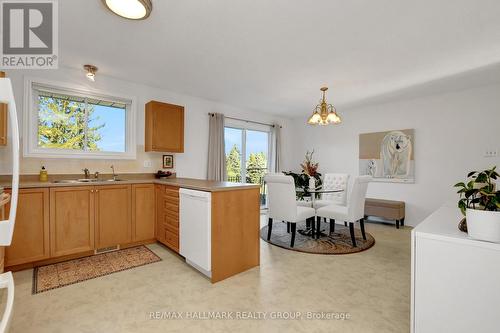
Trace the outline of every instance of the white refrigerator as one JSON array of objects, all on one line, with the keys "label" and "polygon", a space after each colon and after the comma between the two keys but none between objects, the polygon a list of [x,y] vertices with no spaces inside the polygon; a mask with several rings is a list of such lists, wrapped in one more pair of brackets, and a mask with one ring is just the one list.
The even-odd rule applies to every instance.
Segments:
[{"label": "white refrigerator", "polygon": [[[5,247],[11,244],[15,223],[18,197],[19,177],[19,133],[16,108],[11,81],[9,78],[0,78],[0,103],[4,103],[8,105],[8,118],[9,120],[8,129],[10,133],[9,141],[11,145],[12,159],[12,187],[10,208],[10,212],[7,220],[0,221],[0,245]],[[4,333],[8,331],[12,314],[14,302],[14,283],[12,273],[8,272],[4,273],[0,272],[0,289],[7,289],[7,304],[3,306],[4,310],[0,323],[0,333]],[[0,149],[0,153],[4,153]]]}]

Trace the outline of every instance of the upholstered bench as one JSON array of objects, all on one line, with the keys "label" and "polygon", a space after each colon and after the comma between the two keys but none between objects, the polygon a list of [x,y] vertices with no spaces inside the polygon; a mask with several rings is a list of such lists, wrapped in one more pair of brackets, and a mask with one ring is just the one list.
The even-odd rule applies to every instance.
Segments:
[{"label": "upholstered bench", "polygon": [[365,217],[370,216],[380,217],[389,220],[394,220],[396,224],[396,228],[399,229],[400,224],[404,227],[405,213],[405,202],[400,201],[386,200],[382,199],[366,198],[365,203]]}]

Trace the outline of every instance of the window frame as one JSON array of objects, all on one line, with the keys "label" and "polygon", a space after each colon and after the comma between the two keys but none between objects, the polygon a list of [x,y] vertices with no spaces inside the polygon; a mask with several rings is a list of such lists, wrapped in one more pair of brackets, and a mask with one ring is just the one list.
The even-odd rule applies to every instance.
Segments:
[{"label": "window frame", "polygon": [[[74,85],[62,82],[55,82],[42,79],[32,78],[25,78],[24,110],[23,115],[25,121],[23,121],[23,157],[48,158],[69,158],[92,159],[136,159],[137,150],[136,141],[136,98],[128,96],[126,97],[119,94],[106,92],[99,90]],[[42,148],[38,146],[38,118],[39,114],[37,97],[38,95],[35,91],[34,85],[38,86],[47,91],[86,98],[100,99],[112,102],[118,102],[126,104],[125,125],[125,152],[116,152],[88,151],[68,149],[46,148]]]}]

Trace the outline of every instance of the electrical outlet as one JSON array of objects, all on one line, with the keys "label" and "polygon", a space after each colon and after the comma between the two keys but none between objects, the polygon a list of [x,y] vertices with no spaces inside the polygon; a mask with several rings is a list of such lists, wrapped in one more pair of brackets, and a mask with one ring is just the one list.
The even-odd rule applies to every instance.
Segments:
[{"label": "electrical outlet", "polygon": [[150,168],[152,167],[152,163],[151,160],[146,160],[143,162],[143,166],[146,168]]},{"label": "electrical outlet", "polygon": [[495,149],[489,149],[485,151],[484,157],[497,157],[498,155],[498,151]]}]

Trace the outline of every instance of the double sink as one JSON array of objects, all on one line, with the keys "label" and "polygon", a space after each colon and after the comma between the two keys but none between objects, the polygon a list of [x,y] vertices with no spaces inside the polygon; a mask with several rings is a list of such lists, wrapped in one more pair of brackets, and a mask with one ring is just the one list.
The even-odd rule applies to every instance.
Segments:
[{"label": "double sink", "polygon": [[66,179],[56,180],[52,182],[55,183],[76,183],[74,184],[85,183],[104,182],[119,182],[124,180],[122,179],[113,178],[109,179],[89,178],[83,178],[81,179]]}]

